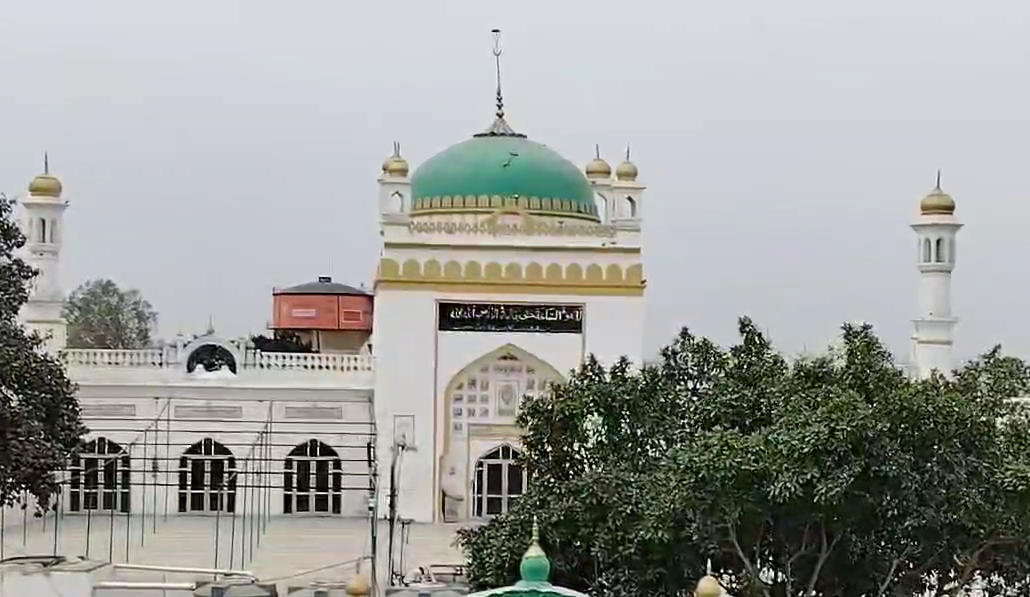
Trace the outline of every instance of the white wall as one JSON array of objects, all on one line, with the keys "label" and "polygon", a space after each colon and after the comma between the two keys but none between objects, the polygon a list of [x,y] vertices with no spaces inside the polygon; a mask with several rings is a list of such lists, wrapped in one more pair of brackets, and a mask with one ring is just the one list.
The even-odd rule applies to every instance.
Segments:
[{"label": "white wall", "polygon": [[[415,416],[415,451],[406,453],[403,458],[399,511],[401,516],[428,522],[439,518],[439,460],[444,452],[442,423],[446,389],[452,378],[473,361],[507,344],[512,344],[551,365],[563,376],[578,366],[586,354],[593,353],[607,364],[624,355],[638,363],[642,362],[643,297],[512,295],[496,296],[447,294],[428,291],[388,290],[377,292],[374,329],[376,360],[375,404],[381,477],[386,483],[392,446],[395,415]],[[584,334],[437,332],[437,301],[505,302],[584,305]],[[380,507],[385,513],[387,485],[383,486]]]}]

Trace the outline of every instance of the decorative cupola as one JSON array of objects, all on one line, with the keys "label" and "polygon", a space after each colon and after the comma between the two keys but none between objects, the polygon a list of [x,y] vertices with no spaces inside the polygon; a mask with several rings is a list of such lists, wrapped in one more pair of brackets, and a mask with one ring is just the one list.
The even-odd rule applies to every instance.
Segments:
[{"label": "decorative cupola", "polygon": [[394,142],[393,154],[384,161],[382,167],[383,174],[387,177],[406,178],[409,172],[409,167],[408,163],[401,155],[400,142]]},{"label": "decorative cupola", "polygon": [[588,163],[585,168],[585,172],[588,179],[607,179],[611,177],[612,173],[612,169],[608,162],[601,158],[599,145],[595,145],[595,158]]}]

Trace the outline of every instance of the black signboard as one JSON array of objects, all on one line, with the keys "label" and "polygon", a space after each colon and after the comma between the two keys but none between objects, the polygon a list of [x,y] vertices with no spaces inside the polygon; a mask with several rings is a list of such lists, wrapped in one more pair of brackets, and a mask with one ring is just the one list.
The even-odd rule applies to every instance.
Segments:
[{"label": "black signboard", "polygon": [[583,305],[526,304],[468,303],[440,302],[438,314],[438,331],[502,332],[551,333],[582,333],[583,321]]}]

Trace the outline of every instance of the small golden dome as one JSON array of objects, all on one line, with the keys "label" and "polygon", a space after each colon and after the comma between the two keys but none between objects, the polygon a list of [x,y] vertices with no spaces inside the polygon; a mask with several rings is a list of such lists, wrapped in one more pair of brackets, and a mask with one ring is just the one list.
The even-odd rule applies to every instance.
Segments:
[{"label": "small golden dome", "polygon": [[406,177],[409,172],[409,166],[406,160],[398,156],[392,156],[383,163],[383,172],[390,176],[399,177]]},{"label": "small golden dome", "polygon": [[59,198],[61,196],[63,189],[62,183],[54,176],[48,173],[44,173],[35,177],[28,186],[28,190],[31,195],[35,196]]},{"label": "small golden dome", "polygon": [[588,163],[585,169],[586,176],[591,179],[604,178],[610,178],[612,173],[612,168],[606,161],[599,157],[596,157]]},{"label": "small golden dome", "polygon": [[638,170],[634,163],[628,160],[626,160],[619,164],[616,169],[616,179],[623,181],[635,181],[638,175]]},{"label": "small golden dome", "polygon": [[695,597],[721,597],[723,594],[723,589],[717,579],[709,575],[707,575],[699,580],[694,592]]},{"label": "small golden dome", "polygon": [[921,200],[920,205],[920,211],[922,215],[954,215],[956,204],[953,198],[938,187]]},{"label": "small golden dome", "polygon": [[346,586],[346,593],[352,597],[362,597],[370,594],[370,585],[368,580],[364,575],[358,572],[351,577]]},{"label": "small golden dome", "polygon": [[397,177],[406,177],[409,172],[409,166],[406,160],[401,157],[399,142],[394,142],[394,149],[393,154],[386,159],[383,163],[382,168],[383,173],[388,176]]}]

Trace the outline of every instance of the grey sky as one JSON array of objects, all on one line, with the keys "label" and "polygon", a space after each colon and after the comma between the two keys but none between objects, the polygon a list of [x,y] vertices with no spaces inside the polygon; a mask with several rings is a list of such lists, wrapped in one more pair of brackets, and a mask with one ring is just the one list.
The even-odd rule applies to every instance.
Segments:
[{"label": "grey sky", "polygon": [[162,334],[201,331],[211,314],[221,333],[259,331],[271,315],[270,287],[302,282],[328,272],[343,283],[370,283],[377,254],[375,177],[395,138],[413,165],[490,124],[493,88],[489,28],[503,28],[505,92],[511,124],[582,165],[598,143],[613,164],[629,140],[644,183],[649,344],[658,346],[684,324],[724,342],[732,339],[737,314],[750,313],[788,351],[825,344],[842,320],[869,320],[904,358],[915,305],[915,237],[907,227],[939,166],[963,222],[955,284],[959,355],[973,354],[998,341],[1019,354],[1030,354],[1030,321],[1019,318],[1029,285],[1022,262],[1030,213],[1025,178],[1030,98],[1024,60],[1030,55],[1030,3],[1017,1],[920,0],[692,2],[604,0],[578,1],[393,0],[385,3],[317,0],[179,0],[171,3],[130,0],[0,0],[0,189],[19,192],[40,169],[44,149],[73,204],[66,215],[63,277],[69,289],[90,277],[107,277],[142,290],[160,312]]}]

